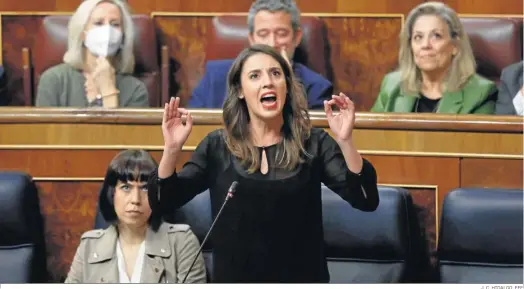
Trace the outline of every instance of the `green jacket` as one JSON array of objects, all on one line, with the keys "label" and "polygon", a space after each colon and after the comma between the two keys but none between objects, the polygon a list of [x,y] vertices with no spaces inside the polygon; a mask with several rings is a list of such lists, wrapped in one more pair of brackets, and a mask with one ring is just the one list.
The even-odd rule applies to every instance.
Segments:
[{"label": "green jacket", "polygon": [[[475,73],[468,81],[461,91],[453,92],[445,92],[442,97],[437,109],[436,113],[463,114],[494,114],[497,89],[495,83],[480,76]],[[391,112],[406,113],[413,112],[416,101],[418,96],[403,94],[400,87],[400,71],[387,74],[384,78],[381,85],[381,89],[377,99],[371,110],[373,112]]]}]

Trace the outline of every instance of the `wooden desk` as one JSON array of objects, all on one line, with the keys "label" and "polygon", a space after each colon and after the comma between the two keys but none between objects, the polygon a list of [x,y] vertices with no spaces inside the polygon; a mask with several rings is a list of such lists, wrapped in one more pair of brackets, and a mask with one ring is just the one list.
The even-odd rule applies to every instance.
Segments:
[{"label": "wooden desk", "polygon": [[[108,164],[118,151],[128,148],[141,148],[149,150],[158,161],[161,156],[162,145],[161,122],[162,110],[108,110],[13,108],[0,108],[0,170],[20,170],[32,175],[40,188],[42,210],[45,217],[47,246],[50,253],[49,267],[56,282],[65,277],[82,233],[92,228],[94,223],[97,194]],[[421,208],[421,217],[434,250],[437,238],[439,214],[443,198],[450,190],[460,187],[483,187],[522,188],[523,176],[523,118],[507,116],[474,116],[359,113],[357,117],[355,136],[356,145],[364,156],[372,162],[377,170],[379,184],[407,188],[412,194],[415,204]],[[195,124],[178,165],[179,169],[203,137],[211,131],[221,127],[221,111],[195,110],[193,114]],[[328,128],[323,112],[312,112],[314,126]]]}]

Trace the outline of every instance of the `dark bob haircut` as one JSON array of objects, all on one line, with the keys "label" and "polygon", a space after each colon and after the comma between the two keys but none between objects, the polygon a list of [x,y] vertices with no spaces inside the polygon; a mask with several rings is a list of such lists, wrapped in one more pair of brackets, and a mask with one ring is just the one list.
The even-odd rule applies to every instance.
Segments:
[{"label": "dark bob haircut", "polygon": [[[157,162],[153,159],[149,153],[143,150],[125,150],[116,155],[109,165],[106,174],[102,188],[99,197],[99,204],[101,213],[103,217],[108,223],[115,224],[118,220],[114,206],[114,198],[115,188],[118,181],[125,182],[147,182],[158,166]],[[157,204],[157,197],[153,195],[157,192],[148,191],[148,196],[149,202],[152,212],[148,222],[153,230],[157,231],[162,221],[162,216]]]}]

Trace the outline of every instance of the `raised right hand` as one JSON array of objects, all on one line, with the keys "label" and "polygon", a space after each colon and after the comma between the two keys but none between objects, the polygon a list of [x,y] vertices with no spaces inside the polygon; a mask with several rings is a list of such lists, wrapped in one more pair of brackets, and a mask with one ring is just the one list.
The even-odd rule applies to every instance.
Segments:
[{"label": "raised right hand", "polygon": [[116,73],[115,69],[107,58],[103,57],[98,57],[96,60],[96,67],[92,73],[92,77],[94,84],[95,84],[99,94],[104,97],[111,94],[117,93],[118,91],[116,87]]},{"label": "raised right hand", "polygon": [[[164,149],[175,152],[180,152],[192,129],[192,118],[189,112],[183,108],[179,108],[180,98],[174,98],[172,97],[169,103],[165,104],[162,123],[162,129],[164,141]],[[183,118],[184,116],[186,120],[184,125]]]}]

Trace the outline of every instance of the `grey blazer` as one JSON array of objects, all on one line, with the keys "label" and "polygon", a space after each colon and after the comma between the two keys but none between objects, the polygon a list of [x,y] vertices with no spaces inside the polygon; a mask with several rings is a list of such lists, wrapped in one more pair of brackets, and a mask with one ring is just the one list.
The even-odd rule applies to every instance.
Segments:
[{"label": "grey blazer", "polygon": [[498,114],[504,114],[515,115],[516,111],[513,103],[513,99],[518,92],[523,86],[523,61],[513,64],[507,67],[502,71],[501,76],[499,87],[498,100],[497,98],[495,113]]},{"label": "grey blazer", "polygon": [[[156,233],[150,227],[146,233],[145,248],[145,254],[141,278],[141,283],[181,283],[195,257],[198,252],[199,244],[198,240],[188,225],[163,223]],[[104,230],[92,230],[83,234],[65,283],[119,283],[119,277],[116,250],[116,245],[118,233],[116,226],[112,225]],[[201,254],[192,269],[185,283],[206,283],[206,273],[204,260]]]}]

